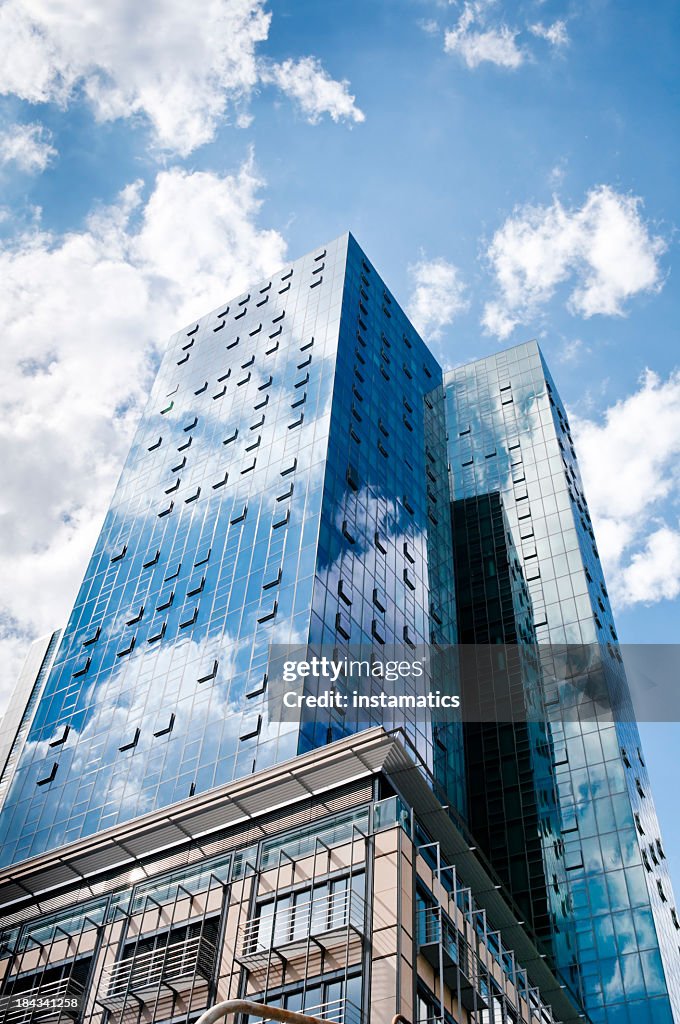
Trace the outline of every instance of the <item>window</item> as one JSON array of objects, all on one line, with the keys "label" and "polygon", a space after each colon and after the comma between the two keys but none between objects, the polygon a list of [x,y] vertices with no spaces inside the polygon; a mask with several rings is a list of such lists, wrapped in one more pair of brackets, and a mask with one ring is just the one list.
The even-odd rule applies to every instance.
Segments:
[{"label": "window", "polygon": [[349,640],[351,636],[351,622],[349,616],[341,610],[338,610],[335,618],[335,629],[344,639]]},{"label": "window", "polygon": [[98,640],[101,633],[101,627],[102,626],[98,625],[94,634],[82,642],[82,646],[89,646],[93,644]]},{"label": "window", "polygon": [[274,600],[273,604],[268,610],[263,612],[258,616],[257,621],[262,624],[269,621],[273,620],[276,616],[278,609],[278,600]]},{"label": "window", "polygon": [[[193,625],[197,621],[198,611],[198,606],[195,606],[192,614],[189,618],[184,620],[179,623],[179,628],[182,629],[187,628]],[[163,628],[165,629],[165,625]]]},{"label": "window", "polygon": [[39,786],[48,785],[55,777],[58,769],[58,765],[55,761],[52,765],[50,770],[48,774],[38,779],[36,784]]},{"label": "window", "polygon": [[120,561],[124,558],[127,551],[127,544],[124,544],[121,550],[114,555],[110,559],[111,563],[115,563]]},{"label": "window", "polygon": [[187,591],[187,596],[194,596],[202,592],[204,588],[205,584],[205,576],[202,576],[199,582],[197,582],[194,580]]},{"label": "window", "polygon": [[416,1024],[433,1024],[441,1019],[441,1012],[438,1003],[433,996],[423,994],[419,992],[417,997],[416,1018]]},{"label": "window", "polygon": [[120,746],[119,745],[119,750],[122,752],[133,749],[137,746],[141,733],[140,727],[137,727],[133,735],[130,739]]},{"label": "window", "polygon": [[354,527],[345,519],[342,524],[342,534],[348,541],[352,545],[354,545],[356,541],[356,538],[354,534]]},{"label": "window", "polygon": [[160,628],[156,627],[152,627],[150,634],[147,639],[147,643],[151,644],[152,643],[162,640],[165,635],[166,629],[166,624],[167,623],[163,622]]},{"label": "window", "polygon": [[174,590],[171,590],[161,597],[160,603],[157,605],[156,610],[158,612],[163,611],[172,606],[174,599]]},{"label": "window", "polygon": [[261,728],[262,720],[262,716],[258,714],[248,717],[243,720],[239,737],[240,741],[245,741],[254,738],[259,735]]},{"label": "window", "polygon": [[117,657],[122,657],[130,654],[134,650],[136,639],[134,635],[127,645],[127,646],[117,652]]},{"label": "window", "polygon": [[166,736],[171,733],[175,726],[175,712],[173,711],[165,725],[164,725],[154,733],[154,736]]},{"label": "window", "polygon": [[379,620],[373,619],[372,624],[372,635],[375,640],[382,645],[386,644],[385,643],[385,636],[383,632],[382,624],[377,621]]},{"label": "window", "polygon": [[49,743],[49,745],[51,748],[62,745],[67,739],[70,732],[70,725],[64,725],[60,735]]},{"label": "window", "polygon": [[364,918],[364,876],[363,872],[350,877],[346,876],[305,887],[275,898],[262,901],[257,908],[253,927],[246,939],[247,952],[275,948],[306,939],[310,935],[319,935],[350,926],[363,930]]},{"label": "window", "polygon": [[282,569],[280,566],[277,571],[274,575],[269,577],[262,585],[262,590],[268,590],[273,588],[279,585],[282,577]]},{"label": "window", "polygon": [[204,683],[212,680],[216,677],[219,663],[217,659],[215,659],[209,671],[197,679],[198,683]]}]

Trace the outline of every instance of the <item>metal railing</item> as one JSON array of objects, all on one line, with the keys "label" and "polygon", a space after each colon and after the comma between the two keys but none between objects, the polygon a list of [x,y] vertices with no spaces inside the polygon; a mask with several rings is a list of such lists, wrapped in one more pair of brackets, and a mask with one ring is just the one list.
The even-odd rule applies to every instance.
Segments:
[{"label": "metal railing", "polygon": [[99,1001],[106,1006],[113,1005],[126,997],[127,993],[137,994],[155,989],[165,982],[178,982],[198,975],[206,980],[210,979],[215,961],[215,947],[202,934],[166,944],[144,953],[135,953],[116,962],[102,971],[101,990],[103,994]]},{"label": "metal railing", "polygon": [[361,1011],[354,1003],[345,999],[337,999],[310,1007],[306,1007],[304,1012],[317,1017],[328,1024],[361,1024]]},{"label": "metal railing", "polygon": [[420,947],[432,944],[441,944],[446,955],[450,962],[458,964],[464,973],[469,969],[467,944],[454,925],[442,911],[440,907],[434,906],[428,906],[418,911],[418,942]]},{"label": "metal railing", "polygon": [[82,1009],[84,986],[68,975],[60,979],[7,995],[0,998],[0,1019],[7,1024],[19,1024],[32,1018],[43,1020],[59,1017],[61,1013],[76,1018]]},{"label": "metal railing", "polygon": [[469,943],[438,904],[420,909],[417,915],[418,950],[438,973],[441,982],[457,993],[460,1002],[468,1009],[486,1009],[487,1001],[483,994],[484,968],[479,958]]},{"label": "metal railing", "polygon": [[265,905],[245,923],[238,956],[242,961],[257,957],[271,950],[307,942],[310,935],[317,939],[351,928],[359,934],[363,933],[364,919],[364,901],[360,894],[349,888],[335,893],[326,893],[303,900],[292,905],[271,903],[271,910]]}]

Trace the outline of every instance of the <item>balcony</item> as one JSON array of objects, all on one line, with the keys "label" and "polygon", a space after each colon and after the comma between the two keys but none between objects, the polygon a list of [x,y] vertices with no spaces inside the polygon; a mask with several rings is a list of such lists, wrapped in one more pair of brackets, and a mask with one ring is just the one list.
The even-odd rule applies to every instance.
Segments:
[{"label": "balcony", "polygon": [[361,1010],[351,1001],[344,999],[336,999],[316,1006],[306,1007],[303,1012],[328,1022],[328,1024],[362,1024],[362,1017]]},{"label": "balcony", "polygon": [[292,905],[283,901],[263,906],[257,914],[246,922],[240,947],[237,952],[237,959],[246,967],[253,968],[267,960],[273,951],[284,959],[289,959],[304,952],[311,945],[321,949],[328,950],[347,941],[350,929],[357,937],[364,934],[364,898],[350,888],[339,892],[327,893],[297,901]]},{"label": "balcony", "polygon": [[458,932],[454,925],[438,906],[427,906],[418,910],[418,950],[437,973],[442,969],[444,983],[451,991],[459,993],[461,1003],[467,1010],[486,1009],[488,1005],[476,981],[479,973],[477,958],[469,945]]},{"label": "balcony", "polygon": [[75,1019],[79,1016],[83,1006],[84,994],[84,986],[71,977],[67,976],[60,979],[42,984],[38,983],[33,987],[16,991],[11,994],[0,997],[0,1019],[7,1024],[23,1024],[31,1019],[42,1021],[55,1020],[63,1014]]},{"label": "balcony", "polygon": [[215,946],[204,936],[198,935],[169,943],[152,950],[130,955],[105,968],[102,973],[99,1003],[109,1009],[119,1008],[130,998],[142,1003],[155,996],[161,986],[166,986],[172,993],[178,993],[189,987],[194,987],[198,979],[208,983],[212,977],[215,961]]}]

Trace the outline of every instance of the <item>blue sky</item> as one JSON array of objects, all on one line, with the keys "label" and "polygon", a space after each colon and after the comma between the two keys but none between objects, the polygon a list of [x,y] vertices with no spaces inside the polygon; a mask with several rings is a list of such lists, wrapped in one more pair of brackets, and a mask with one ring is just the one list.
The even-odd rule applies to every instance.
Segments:
[{"label": "blue sky", "polygon": [[[680,385],[674,264],[677,254],[679,151],[676,111],[680,9],[669,0],[649,4],[603,0],[478,0],[456,3],[439,0],[193,0],[160,0],[136,7],[122,0],[62,0],[61,5],[3,0],[0,11],[0,257],[5,475],[2,504],[0,623],[4,693],[10,689],[30,639],[64,620],[95,537],[167,333],[284,262],[351,228],[445,365],[460,362],[538,336],[571,415],[622,641],[674,643],[680,620]],[[642,727],[666,840],[680,881],[680,832],[673,802],[680,725]]]}]

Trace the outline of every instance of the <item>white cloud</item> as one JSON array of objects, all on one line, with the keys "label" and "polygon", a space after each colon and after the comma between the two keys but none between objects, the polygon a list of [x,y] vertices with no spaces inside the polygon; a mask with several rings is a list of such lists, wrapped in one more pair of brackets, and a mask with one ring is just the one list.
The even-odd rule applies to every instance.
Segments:
[{"label": "white cloud", "polygon": [[232,176],[174,170],[160,173],[145,204],[139,182],[126,188],[115,204],[92,215],[84,230],[57,237],[37,227],[0,251],[3,398],[0,404],[0,425],[5,473],[0,503],[0,577],[5,583],[0,599],[0,616],[4,637],[0,644],[5,687],[12,687],[29,641],[64,621],[92,548],[154,374],[154,362],[168,334],[284,262],[286,246],[280,234],[257,226],[259,181],[250,162]]},{"label": "white cloud", "polygon": [[0,165],[15,164],[19,169],[28,173],[38,173],[44,171],[52,159],[57,155],[57,151],[51,144],[52,134],[39,124],[16,124],[9,125],[7,129],[0,133]]},{"label": "white cloud", "polygon": [[611,579],[610,589],[616,604],[623,606],[675,597],[680,593],[680,532],[666,520],[677,521],[677,509],[680,499],[680,371],[673,372],[665,381],[648,369],[636,391],[607,410],[600,422],[571,416],[586,493],[593,518],[601,556]]},{"label": "white cloud", "polygon": [[564,341],[557,355],[558,360],[564,364],[576,365],[581,362],[584,356],[590,353],[590,348],[583,343],[582,339],[577,338],[568,341]]},{"label": "white cloud", "polygon": [[263,82],[273,82],[285,93],[295,99],[310,123],[317,123],[325,112],[336,122],[345,119],[359,123],[365,121],[365,116],[355,103],[355,97],[348,92],[349,82],[345,80],[339,82],[332,79],[314,57],[306,57],[296,61],[289,59],[280,64],[273,64],[262,68],[261,75]]},{"label": "white cloud", "polygon": [[420,334],[427,340],[434,341],[441,337],[443,328],[452,322],[454,318],[466,309],[468,304],[465,295],[465,286],[456,267],[444,259],[440,258],[429,261],[423,259],[409,267],[409,273],[413,282],[413,289],[407,310],[410,319]]},{"label": "white cloud", "polygon": [[652,603],[664,599],[673,599],[680,595],[680,530],[673,530],[665,525],[647,536],[644,548],[634,553],[630,562],[622,571],[619,588],[625,604]]},{"label": "white cloud", "polygon": [[[267,39],[272,15],[265,10],[265,0],[156,0],[150,3],[129,4],[128,0],[110,0],[105,4],[92,0],[63,0],[57,5],[46,0],[6,0],[0,7],[0,93],[15,95],[30,102],[52,102],[64,105],[83,93],[100,121],[142,116],[150,122],[158,146],[185,155],[210,140],[231,106],[237,118],[264,71],[256,49]],[[327,101],[336,112],[348,99],[346,84],[333,82],[310,57],[295,63],[297,88],[303,88],[299,81],[315,73],[321,113]],[[349,102],[349,117],[358,120],[356,108]]]},{"label": "white cloud", "polygon": [[513,69],[518,67],[524,62],[524,56],[516,43],[516,35],[506,25],[496,29],[492,29],[481,32],[460,32],[456,29],[445,32],[445,52],[460,54],[469,68],[475,68],[485,61],[498,66]]},{"label": "white cloud", "polygon": [[511,30],[506,24],[486,27],[486,10],[494,4],[488,0],[474,0],[466,3],[455,27],[445,32],[444,39],[445,52],[458,54],[469,68],[475,68],[485,61],[504,68],[515,69],[525,61],[525,54],[517,44],[516,39],[519,32]]},{"label": "white cloud", "polygon": [[618,193],[608,186],[599,186],[589,192],[582,207],[569,210],[556,197],[550,206],[526,206],[517,208],[496,233],[486,252],[501,296],[486,306],[482,321],[487,330],[503,339],[510,335],[514,327],[531,319],[553,295],[558,285],[571,282],[568,306],[571,312],[588,318],[596,314],[625,315],[625,302],[636,294],[659,290],[663,282],[659,259],[666,247],[664,239],[653,235],[641,215],[639,197]]},{"label": "white cloud", "polygon": [[552,46],[558,47],[563,47],[569,44],[569,38],[564,20],[558,20],[547,26],[540,22],[529,25],[530,32],[538,38],[542,38],[549,42]]}]

